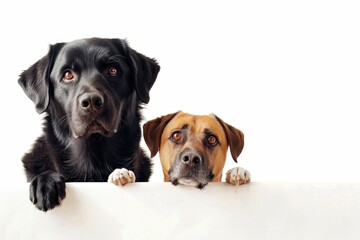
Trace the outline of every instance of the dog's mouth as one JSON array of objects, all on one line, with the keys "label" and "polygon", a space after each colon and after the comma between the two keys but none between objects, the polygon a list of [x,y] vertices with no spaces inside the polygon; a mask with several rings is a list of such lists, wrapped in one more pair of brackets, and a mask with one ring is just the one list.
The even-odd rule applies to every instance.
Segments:
[{"label": "dog's mouth", "polygon": [[85,136],[86,135],[88,136],[97,133],[104,134],[102,135],[108,136],[113,135],[111,134],[116,133],[117,129],[112,130],[112,131],[104,126],[104,125],[97,121],[95,121],[91,123],[87,129]]},{"label": "dog's mouth", "polygon": [[171,180],[172,184],[176,186],[177,185],[179,184],[189,186],[196,187],[200,189],[203,189],[211,180],[208,176],[208,178],[201,179],[197,179],[191,178],[182,177],[180,178],[174,178]]},{"label": "dog's mouth", "polygon": [[190,174],[192,175],[181,173],[183,172],[178,172],[172,168],[169,171],[170,178],[173,185],[175,185],[175,186],[179,184],[189,186],[196,187],[200,189],[202,189],[214,178],[214,174],[211,170],[206,174],[205,175],[203,171],[198,172],[195,174]]},{"label": "dog's mouth", "polygon": [[94,120],[88,124],[84,125],[86,126],[83,125],[81,129],[77,131],[73,131],[73,137],[75,138],[79,138],[88,137],[91,135],[96,134],[100,134],[105,136],[108,137],[112,135],[117,132],[117,129],[111,127],[106,124],[102,123],[103,122],[96,120]]},{"label": "dog's mouth", "polygon": [[181,178],[179,179],[175,179],[171,182],[175,185],[180,184],[188,186],[196,187],[200,189],[202,189],[207,185],[208,181],[202,182],[198,182],[197,180],[190,178]]}]

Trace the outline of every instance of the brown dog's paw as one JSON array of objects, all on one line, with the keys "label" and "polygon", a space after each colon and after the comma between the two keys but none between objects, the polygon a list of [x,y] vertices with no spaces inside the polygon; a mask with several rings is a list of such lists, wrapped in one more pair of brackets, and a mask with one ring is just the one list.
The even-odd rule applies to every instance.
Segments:
[{"label": "brown dog's paw", "polygon": [[226,174],[226,182],[235,185],[239,185],[249,183],[251,179],[251,175],[249,171],[248,171],[243,168],[239,167],[237,167],[230,169]]},{"label": "brown dog's paw", "polygon": [[118,186],[123,186],[127,184],[127,183],[131,183],[135,182],[136,178],[134,172],[131,171],[124,168],[120,169],[116,169],[109,175],[108,180],[109,183],[112,183]]}]

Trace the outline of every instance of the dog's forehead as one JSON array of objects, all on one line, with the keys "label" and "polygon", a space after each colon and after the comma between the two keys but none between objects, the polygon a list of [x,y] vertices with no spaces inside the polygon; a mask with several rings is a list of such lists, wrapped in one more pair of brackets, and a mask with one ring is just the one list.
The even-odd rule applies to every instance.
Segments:
[{"label": "dog's forehead", "polygon": [[97,58],[95,59],[110,57],[110,56],[118,54],[117,49],[108,43],[104,41],[96,41],[92,40],[92,41],[84,39],[80,39],[82,40],[76,40],[72,42],[67,43],[62,49],[59,54],[59,58],[63,58],[69,60],[75,60],[80,58],[83,59],[92,59]]},{"label": "dog's forehead", "polygon": [[181,112],[176,115],[169,123],[167,127],[167,131],[171,132],[175,130],[175,129],[179,129],[184,128],[185,125],[188,130],[189,128],[189,133],[193,133],[197,135],[202,135],[207,132],[211,132],[215,134],[219,137],[222,138],[226,138],[225,133],[222,126],[221,125],[213,114],[207,115],[193,115]]}]

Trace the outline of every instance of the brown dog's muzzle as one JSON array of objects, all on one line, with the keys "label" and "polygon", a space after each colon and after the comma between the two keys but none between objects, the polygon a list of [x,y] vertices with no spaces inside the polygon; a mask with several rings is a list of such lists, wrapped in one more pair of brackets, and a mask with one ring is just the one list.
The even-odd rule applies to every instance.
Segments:
[{"label": "brown dog's muzzle", "polygon": [[192,148],[186,148],[177,155],[173,164],[169,171],[171,182],[175,185],[179,184],[178,183],[195,186],[199,188],[203,188],[207,183],[213,179],[214,175],[205,156],[204,156],[198,151]]}]

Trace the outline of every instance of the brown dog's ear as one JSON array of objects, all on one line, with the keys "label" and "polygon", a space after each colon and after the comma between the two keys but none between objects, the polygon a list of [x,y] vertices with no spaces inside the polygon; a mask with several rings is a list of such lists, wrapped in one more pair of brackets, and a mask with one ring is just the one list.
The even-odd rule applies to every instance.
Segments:
[{"label": "brown dog's ear", "polygon": [[229,145],[232,157],[233,158],[236,163],[237,161],[237,159],[240,154],[241,153],[244,146],[244,135],[241,131],[234,127],[226,123],[218,117],[215,115],[216,118],[222,126],[225,132],[228,144]]},{"label": "brown dog's ear", "polygon": [[64,44],[63,43],[59,43],[55,45],[51,45],[48,54],[39,60],[28,69],[23,72],[20,76],[18,82],[26,94],[35,104],[36,110],[39,114],[45,111],[49,103],[49,78],[52,67],[56,56],[58,52]]},{"label": "brown dog's ear", "polygon": [[144,103],[148,103],[150,99],[149,92],[153,85],[157,77],[159,70],[160,72],[160,67],[155,59],[149,58],[141,54],[129,47],[125,40],[117,39],[112,39],[117,45],[121,47],[125,54],[128,59],[129,57],[129,63],[133,72],[133,74],[135,85],[135,89],[138,96],[140,100]]},{"label": "brown dog's ear", "polygon": [[148,121],[143,126],[143,131],[144,139],[151,153],[151,158],[152,158],[156,155],[159,150],[161,138],[162,133],[164,129],[169,122],[178,112],[170,114]]}]

